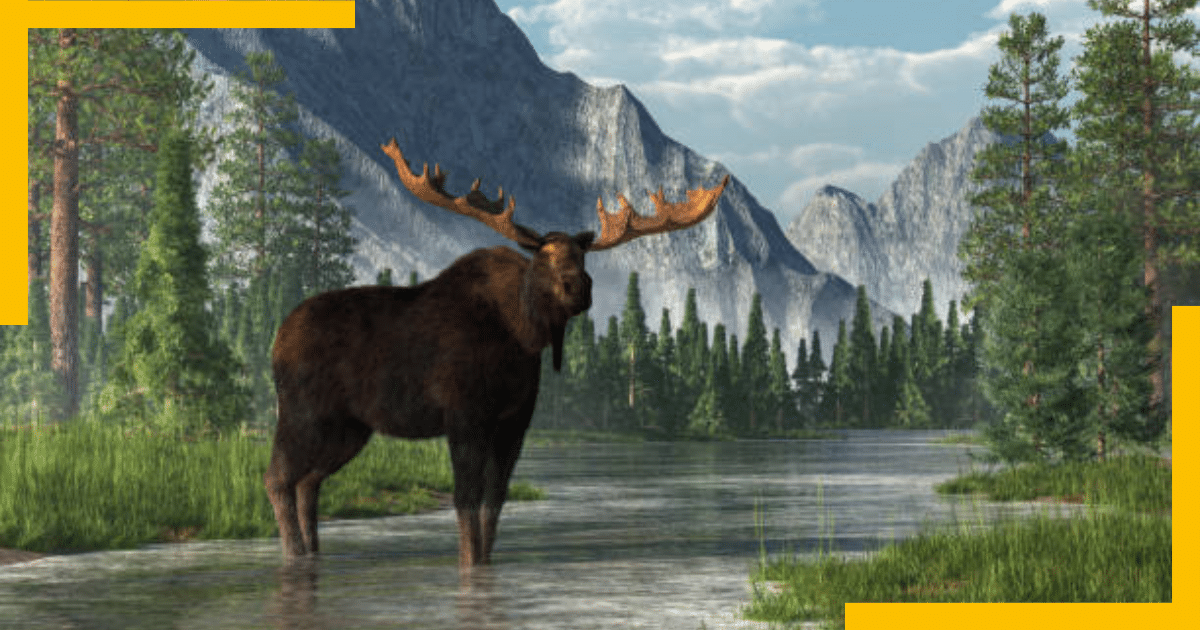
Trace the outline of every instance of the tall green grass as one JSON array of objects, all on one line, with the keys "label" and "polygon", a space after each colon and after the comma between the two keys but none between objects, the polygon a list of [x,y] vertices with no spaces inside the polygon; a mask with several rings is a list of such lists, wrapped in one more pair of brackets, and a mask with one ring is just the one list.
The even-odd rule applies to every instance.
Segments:
[{"label": "tall green grass", "polygon": [[[266,437],[244,433],[189,440],[82,420],[66,424],[0,428],[0,545],[35,551],[57,551],[129,548],[143,543],[194,538],[241,538],[273,536],[277,528],[262,482],[271,449]],[[437,494],[448,495],[454,486],[445,440],[413,441],[375,438],[350,464],[322,484],[321,515],[346,517],[409,513],[438,506]],[[510,498],[540,498],[539,491],[525,484],[514,484]]]},{"label": "tall green grass", "polygon": [[994,474],[972,474],[942,485],[940,492],[987,492],[991,498],[1024,499],[1049,496],[1113,507],[1073,516],[1057,516],[1047,511],[1031,517],[1006,519],[980,530],[971,523],[928,530],[910,539],[893,543],[864,559],[849,559],[823,551],[815,559],[795,557],[763,558],[751,577],[755,594],[742,613],[750,619],[775,622],[820,621],[827,626],[844,627],[844,603],[853,602],[1171,602],[1171,470],[1155,457],[1130,456],[1099,463],[1030,466]]}]

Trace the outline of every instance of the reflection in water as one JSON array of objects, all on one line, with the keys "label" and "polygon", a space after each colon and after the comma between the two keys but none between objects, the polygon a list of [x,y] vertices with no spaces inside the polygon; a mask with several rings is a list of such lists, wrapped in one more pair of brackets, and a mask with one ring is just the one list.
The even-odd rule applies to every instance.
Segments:
[{"label": "reflection in water", "polygon": [[494,570],[490,565],[472,567],[461,571],[456,605],[458,627],[463,630],[477,629],[482,630],[507,630],[509,626],[497,590],[497,577]]},{"label": "reflection in water", "polygon": [[[964,447],[933,444],[936,433],[854,432],[846,440],[617,444],[526,448],[515,475],[547,489],[547,501],[507,503],[492,564],[460,575],[457,564],[457,533],[453,510],[411,516],[322,523],[323,556],[281,568],[278,539],[210,541],[46,558],[22,565],[0,566],[0,630],[86,629],[291,630],[458,628],[465,630],[520,629],[640,628],[691,630],[700,628],[766,628],[738,618],[738,608],[751,596],[747,578],[763,544],[768,554],[813,552],[830,544],[844,552],[867,552],[892,539],[907,537],[927,523],[963,521],[973,524],[1029,506],[964,505],[935,495],[931,486],[969,467]],[[761,534],[755,529],[756,506],[765,524]]]},{"label": "reflection in water", "polygon": [[281,630],[319,630],[328,626],[318,616],[316,607],[319,566],[319,558],[303,557],[284,564],[277,572],[279,588],[269,600],[267,612],[269,617],[274,619],[276,629]]}]

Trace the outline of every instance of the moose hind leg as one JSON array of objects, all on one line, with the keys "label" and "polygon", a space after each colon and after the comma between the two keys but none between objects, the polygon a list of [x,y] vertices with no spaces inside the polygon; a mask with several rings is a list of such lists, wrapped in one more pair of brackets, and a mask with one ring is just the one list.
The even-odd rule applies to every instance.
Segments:
[{"label": "moose hind leg", "polygon": [[272,504],[278,525],[283,554],[288,558],[305,555],[307,551],[301,535],[297,510],[296,488],[298,477],[294,472],[293,465],[283,447],[277,443],[273,450],[270,464],[264,476],[264,482],[269,499]]},{"label": "moose hind leg", "polygon": [[321,484],[330,475],[336,472],[357,455],[369,440],[371,436],[371,429],[356,420],[348,419],[323,424],[327,429],[321,432],[318,438],[322,446],[320,454],[314,460],[315,467],[296,483],[296,505],[304,543],[309,552],[316,554],[319,550],[318,521],[319,493]]}]

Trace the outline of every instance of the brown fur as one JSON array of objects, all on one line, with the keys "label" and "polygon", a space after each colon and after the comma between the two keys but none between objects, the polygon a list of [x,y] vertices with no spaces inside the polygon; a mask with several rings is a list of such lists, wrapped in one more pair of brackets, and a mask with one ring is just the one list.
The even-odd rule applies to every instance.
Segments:
[{"label": "brown fur", "polygon": [[285,319],[276,336],[272,357],[279,416],[272,455],[265,482],[278,521],[284,553],[291,558],[318,552],[317,506],[320,483],[352,459],[375,432],[406,439],[447,435],[455,477],[454,499],[460,531],[460,566],[488,564],[508,483],[537,399],[542,348],[552,345],[555,370],[561,366],[561,347],[566,321],[591,305],[591,279],[584,269],[584,256],[594,237],[589,231],[572,237],[556,232],[543,237],[532,260],[507,247],[476,250],[460,258],[437,277],[415,287],[363,286],[325,293],[306,300]]}]

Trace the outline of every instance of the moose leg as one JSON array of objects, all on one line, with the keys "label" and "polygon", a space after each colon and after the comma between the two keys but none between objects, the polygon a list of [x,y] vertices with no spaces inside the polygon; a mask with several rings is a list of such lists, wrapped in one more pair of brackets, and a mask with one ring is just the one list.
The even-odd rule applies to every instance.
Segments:
[{"label": "moose leg", "polygon": [[487,562],[483,553],[483,540],[480,528],[480,505],[482,501],[484,460],[487,456],[485,445],[486,437],[478,435],[448,436],[455,482],[454,499],[460,535],[459,546],[459,560],[460,570]]},{"label": "moose leg", "polygon": [[293,557],[305,555],[306,549],[301,536],[297,511],[296,492],[297,476],[294,472],[292,463],[281,444],[275,443],[269,467],[264,476],[264,480],[268,495],[273,507],[279,530],[284,557]]},{"label": "moose leg", "polygon": [[319,551],[318,522],[319,490],[324,479],[336,472],[357,455],[369,440],[372,432],[370,428],[354,419],[337,418],[320,424],[327,429],[319,432],[318,443],[322,445],[319,456],[314,459],[315,468],[296,483],[297,508],[303,540],[308,551],[315,554]]},{"label": "moose leg", "polygon": [[506,499],[509,481],[522,447],[525,431],[521,429],[510,433],[499,432],[492,444],[484,471],[484,484],[480,519],[483,561],[489,563],[496,536],[499,518]]}]

